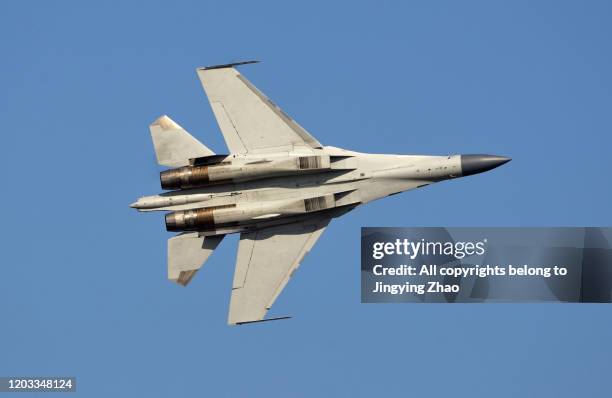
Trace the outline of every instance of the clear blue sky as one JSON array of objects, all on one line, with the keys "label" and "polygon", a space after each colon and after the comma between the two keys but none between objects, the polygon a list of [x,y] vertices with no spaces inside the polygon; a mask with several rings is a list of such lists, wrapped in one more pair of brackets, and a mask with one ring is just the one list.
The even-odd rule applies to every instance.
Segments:
[{"label": "clear blue sky", "polygon": [[[609,395],[612,322],[611,305],[456,305],[360,304],[360,226],[608,226],[612,225],[610,171],[612,92],[612,4],[606,1],[266,2],[49,2],[11,1],[0,5],[0,116],[2,120],[2,256],[0,278],[0,375],[76,375],[80,396],[228,396],[372,396],[384,393],[417,396],[489,397],[544,396],[564,397]],[[259,58],[263,63],[242,68],[243,73],[323,143],[366,152],[420,154],[489,153],[513,157],[513,162],[491,172],[391,197],[364,207],[332,223],[269,314],[295,316],[292,320],[232,328],[225,324],[235,257],[236,235],[224,242],[187,289],[166,281],[166,238],[162,214],[139,214],[127,206],[138,196],[159,192],[158,174],[147,125],[165,112],[218,153],[226,149],[196,75],[196,66]]]}]

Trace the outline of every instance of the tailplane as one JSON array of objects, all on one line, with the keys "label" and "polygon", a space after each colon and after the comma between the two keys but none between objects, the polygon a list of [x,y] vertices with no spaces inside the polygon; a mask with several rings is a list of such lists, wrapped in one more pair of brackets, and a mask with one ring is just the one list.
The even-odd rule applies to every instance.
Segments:
[{"label": "tailplane", "polygon": [[150,126],[150,130],[158,162],[161,165],[171,167],[177,167],[189,164],[189,159],[214,155],[214,152],[208,148],[191,135],[179,125],[167,116],[165,114],[153,122]]},{"label": "tailplane", "polygon": [[185,233],[174,236],[168,240],[168,278],[173,281],[184,286],[188,284],[196,273],[202,266],[223,239],[225,235],[220,235],[201,237],[196,233]]}]

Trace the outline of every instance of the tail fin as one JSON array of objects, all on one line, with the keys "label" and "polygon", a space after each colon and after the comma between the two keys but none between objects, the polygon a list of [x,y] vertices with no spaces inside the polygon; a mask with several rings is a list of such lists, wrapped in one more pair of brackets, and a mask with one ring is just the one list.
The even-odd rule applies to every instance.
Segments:
[{"label": "tail fin", "polygon": [[150,125],[150,130],[157,158],[158,163],[164,166],[175,167],[187,165],[189,159],[213,155],[215,153],[208,148],[192,136],[179,125],[167,116],[165,115],[159,118]]},{"label": "tail fin", "polygon": [[168,278],[173,281],[185,286],[189,283],[195,274],[203,265],[224,237],[226,235],[219,235],[204,237],[200,237],[196,231],[195,233],[185,233],[174,236],[168,240]]}]

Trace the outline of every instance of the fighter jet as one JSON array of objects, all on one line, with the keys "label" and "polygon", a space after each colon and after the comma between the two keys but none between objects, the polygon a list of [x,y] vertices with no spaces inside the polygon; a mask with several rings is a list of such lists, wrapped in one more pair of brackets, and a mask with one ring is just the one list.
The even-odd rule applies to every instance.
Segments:
[{"label": "fighter jet", "polygon": [[143,211],[167,211],[165,218],[166,230],[179,233],[168,240],[168,278],[181,285],[186,286],[226,235],[236,233],[240,234],[229,309],[228,324],[235,325],[282,318],[265,318],[266,314],[284,288],[304,257],[317,241],[331,220],[371,201],[445,180],[471,175],[493,169],[509,161],[507,157],[488,155],[460,155],[440,156],[367,154],[323,145],[254,86],[234,68],[257,60],[198,68],[197,72],[230,153],[217,155],[167,116],[162,116],[149,126],[158,163],[170,169],[160,172],[161,188],[167,192],[138,199],[131,207]]}]

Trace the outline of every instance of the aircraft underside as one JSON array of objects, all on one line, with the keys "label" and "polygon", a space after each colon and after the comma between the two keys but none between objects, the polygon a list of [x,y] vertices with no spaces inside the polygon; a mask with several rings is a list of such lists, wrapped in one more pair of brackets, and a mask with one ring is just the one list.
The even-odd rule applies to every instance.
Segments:
[{"label": "aircraft underside", "polygon": [[130,206],[143,212],[164,211],[167,231],[180,233],[168,240],[168,279],[186,286],[227,234],[241,233],[232,288],[228,323],[239,324],[262,321],[306,254],[314,245],[331,219],[342,215],[359,205],[393,194],[425,186],[436,182],[490,170],[511,159],[489,155],[460,155],[438,156],[367,154],[322,145],[238,72],[234,67],[245,63],[198,68],[199,76],[229,150],[229,155],[217,155],[167,116],[159,117],[150,127],[158,163],[170,169],[160,172],[160,187],[168,192],[141,198]]}]

